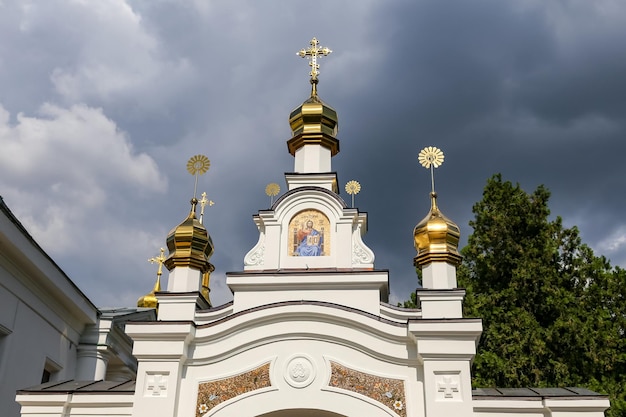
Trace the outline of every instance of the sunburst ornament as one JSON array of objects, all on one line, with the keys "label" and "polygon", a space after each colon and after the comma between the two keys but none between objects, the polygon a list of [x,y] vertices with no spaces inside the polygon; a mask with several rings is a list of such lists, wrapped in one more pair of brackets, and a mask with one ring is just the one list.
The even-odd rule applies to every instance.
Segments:
[{"label": "sunburst ornament", "polygon": [[350,180],[352,181],[347,182],[345,186],[345,188],[346,192],[352,196],[352,207],[354,207],[354,196],[360,192],[361,188],[361,187],[360,183],[354,180]]},{"label": "sunburst ornament", "polygon": [[210,160],[204,155],[198,154],[190,158],[187,163],[187,169],[190,174],[195,176],[195,180],[193,198],[196,199],[197,184],[198,180],[198,176],[205,174],[208,170],[210,166]]},{"label": "sunburst ornament", "polygon": [[276,195],[280,192],[280,186],[276,183],[270,183],[266,186],[265,191],[266,195],[270,197],[270,208],[273,204],[273,200]]},{"label": "sunburst ornament", "polygon": [[437,168],[443,164],[444,160],[444,155],[442,151],[436,147],[430,146],[421,150],[418,156],[418,159],[421,165],[431,171],[431,175],[432,193],[436,192],[435,191],[434,176],[434,168]]},{"label": "sunburst ornament", "polygon": [[194,175],[199,174],[197,175],[202,175],[206,173],[210,167],[210,161],[205,155],[197,154],[199,155],[192,156],[189,160],[187,164],[187,169],[190,174]]},{"label": "sunburst ornament", "polygon": [[419,154],[418,159],[421,165],[427,169],[431,167],[431,165],[437,168],[443,163],[444,159],[444,154],[440,149],[435,147],[430,146],[423,149]]}]

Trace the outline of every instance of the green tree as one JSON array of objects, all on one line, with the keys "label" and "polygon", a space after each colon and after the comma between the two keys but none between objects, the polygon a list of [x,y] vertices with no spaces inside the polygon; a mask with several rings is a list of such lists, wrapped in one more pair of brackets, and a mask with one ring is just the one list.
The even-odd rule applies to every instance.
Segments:
[{"label": "green tree", "polygon": [[531,194],[496,175],[487,181],[482,200],[473,206],[474,219],[469,222],[474,231],[468,238],[468,244],[461,252],[465,260],[458,270],[459,286],[467,289],[464,307],[466,317],[482,317],[484,329],[473,366],[473,384],[478,387],[515,387],[578,386],[609,394],[612,407],[608,415],[613,417],[626,415],[626,270],[612,267],[606,258],[595,256],[592,250],[582,242],[577,228],[565,228],[560,218],[549,220],[549,191],[541,185]]}]

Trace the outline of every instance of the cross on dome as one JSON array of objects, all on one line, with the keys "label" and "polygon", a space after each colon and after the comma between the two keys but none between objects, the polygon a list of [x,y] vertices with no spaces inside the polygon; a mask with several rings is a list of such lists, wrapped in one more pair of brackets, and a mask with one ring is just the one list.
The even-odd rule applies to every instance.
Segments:
[{"label": "cross on dome", "polygon": [[333,52],[327,47],[319,47],[319,41],[314,37],[310,42],[311,46],[307,49],[304,48],[297,52],[297,55],[303,58],[308,58],[311,69],[310,75],[311,77],[311,83],[313,86],[313,96],[316,92],[315,86],[318,81],[317,77],[319,74],[319,65],[317,59],[328,55]]}]

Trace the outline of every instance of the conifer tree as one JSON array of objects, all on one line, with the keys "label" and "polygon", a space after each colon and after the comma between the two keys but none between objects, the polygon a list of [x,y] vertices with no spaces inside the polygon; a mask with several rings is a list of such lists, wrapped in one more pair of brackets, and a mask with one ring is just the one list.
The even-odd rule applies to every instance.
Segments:
[{"label": "conifer tree", "polygon": [[459,271],[459,286],[466,288],[465,316],[482,317],[484,328],[473,370],[474,385],[508,387],[581,386],[610,395],[612,404],[609,416],[626,416],[626,270],[612,267],[606,258],[595,256],[592,250],[582,242],[576,227],[564,228],[560,217],[550,221],[548,203],[550,192],[542,185],[530,194],[508,181],[503,181],[499,174],[487,181],[482,200],[473,206],[474,219],[469,223],[473,230],[462,253],[464,261]]},{"label": "conifer tree", "polygon": [[464,317],[482,317],[484,329],[473,366],[473,386],[478,387],[583,387],[610,395],[611,408],[606,414],[611,417],[626,417],[626,270],[611,266],[606,258],[594,255],[593,251],[582,242],[576,227],[564,228],[560,217],[551,221],[548,205],[550,192],[542,185],[530,194],[496,174],[487,181],[482,200],[473,206],[474,219],[469,222],[474,231],[468,238],[468,245],[462,250],[463,262],[458,271],[459,287],[467,289],[464,305]]}]

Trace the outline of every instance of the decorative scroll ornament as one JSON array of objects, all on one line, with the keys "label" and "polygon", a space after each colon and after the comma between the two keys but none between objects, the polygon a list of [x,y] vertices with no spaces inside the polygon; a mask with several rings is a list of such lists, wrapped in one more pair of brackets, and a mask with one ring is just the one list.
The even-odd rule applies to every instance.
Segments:
[{"label": "decorative scroll ornament", "polygon": [[270,197],[270,208],[273,204],[273,200],[276,195],[280,192],[280,186],[276,183],[270,183],[266,186],[265,191],[266,195]]},{"label": "decorative scroll ornament", "polygon": [[210,166],[210,162],[208,158],[204,155],[198,154],[190,158],[187,163],[187,169],[190,174],[195,176],[194,193],[194,200],[196,197],[196,192],[197,188],[198,176],[205,174],[208,170]]},{"label": "decorative scroll ornament", "polygon": [[440,149],[435,147],[430,146],[425,148],[419,153],[418,158],[419,161],[422,166],[428,169],[430,169],[431,173],[432,193],[435,193],[434,176],[434,168],[437,168],[443,164],[444,158],[444,154]]},{"label": "decorative scroll ornament", "polygon": [[352,207],[354,207],[354,195],[358,194],[360,192],[361,188],[361,187],[360,183],[354,180],[352,180],[347,183],[346,184],[345,188],[346,192],[352,196]]}]

